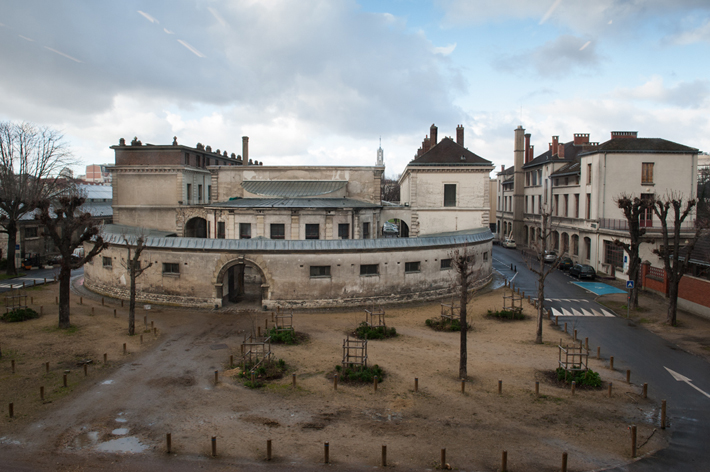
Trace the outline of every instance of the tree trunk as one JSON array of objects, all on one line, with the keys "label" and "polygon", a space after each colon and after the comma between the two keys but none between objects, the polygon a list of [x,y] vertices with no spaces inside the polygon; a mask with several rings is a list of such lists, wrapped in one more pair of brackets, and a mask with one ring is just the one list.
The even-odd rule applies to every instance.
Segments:
[{"label": "tree trunk", "polygon": [[130,277],[130,288],[129,311],[129,335],[135,335],[135,308],[136,302],[135,269],[133,268],[133,264],[131,264]]},{"label": "tree trunk", "polygon": [[16,250],[15,247],[17,243],[17,224],[11,220],[7,222],[6,229],[8,233],[8,240],[7,261],[6,274],[9,276],[17,275],[17,268],[15,265],[15,254]]},{"label": "tree trunk", "polygon": [[462,276],[460,287],[460,324],[461,328],[460,339],[460,357],[459,378],[463,379],[467,378],[467,311],[468,286],[468,281]]},{"label": "tree trunk", "polygon": [[537,327],[535,343],[538,344],[542,344],[543,342],[542,336],[543,326],[544,304],[544,285],[539,283],[538,290],[538,304],[537,323]]},{"label": "tree trunk", "polygon": [[63,261],[59,276],[59,322],[58,327],[61,329],[66,329],[70,327],[70,292],[71,270],[67,262]]},{"label": "tree trunk", "polygon": [[667,319],[666,323],[672,326],[676,326],[677,318],[676,319],[677,310],[678,290],[679,280],[674,277],[669,277],[669,288],[668,292],[669,304],[667,315]]}]

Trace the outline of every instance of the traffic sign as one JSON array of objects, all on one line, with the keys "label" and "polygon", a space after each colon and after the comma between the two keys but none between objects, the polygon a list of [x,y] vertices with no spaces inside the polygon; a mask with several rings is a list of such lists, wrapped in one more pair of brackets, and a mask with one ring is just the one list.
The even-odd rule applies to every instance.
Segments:
[{"label": "traffic sign", "polygon": [[634,287],[634,281],[632,280],[628,280],[626,283],[626,288],[629,289],[633,289]]}]

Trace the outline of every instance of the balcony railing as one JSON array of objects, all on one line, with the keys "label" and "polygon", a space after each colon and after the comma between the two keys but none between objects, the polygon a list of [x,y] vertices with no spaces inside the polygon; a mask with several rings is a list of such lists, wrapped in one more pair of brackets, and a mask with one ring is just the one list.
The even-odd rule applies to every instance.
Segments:
[{"label": "balcony railing", "polygon": [[[599,221],[600,229],[616,230],[621,231],[628,231],[629,229],[628,220],[624,219],[619,219],[601,218]],[[661,223],[656,220],[645,220],[641,222],[641,227],[645,228],[646,232],[660,232],[662,229]],[[687,220],[682,223],[681,228],[682,231],[694,231],[695,227],[695,220]],[[672,221],[669,225],[669,231],[672,231]]]}]

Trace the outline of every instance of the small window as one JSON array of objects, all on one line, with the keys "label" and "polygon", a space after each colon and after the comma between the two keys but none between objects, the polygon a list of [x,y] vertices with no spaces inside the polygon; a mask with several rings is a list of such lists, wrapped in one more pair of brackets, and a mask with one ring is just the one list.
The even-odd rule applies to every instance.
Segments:
[{"label": "small window", "polygon": [[239,238],[242,239],[250,239],[251,237],[251,223],[239,223],[239,231],[240,233]]},{"label": "small window", "polygon": [[592,182],[592,165],[591,163],[587,165],[587,184],[591,184]]},{"label": "small window", "polygon": [[203,187],[202,185],[198,185],[198,202],[202,202],[203,197],[202,193],[203,191]]},{"label": "small window", "polygon": [[441,271],[442,270],[446,270],[451,269],[452,265],[452,259],[448,258],[450,259],[441,259],[440,264]]},{"label": "small window", "polygon": [[325,277],[331,277],[331,266],[310,266],[310,278]]},{"label": "small window", "polygon": [[415,262],[406,262],[405,265],[405,273],[421,272],[419,271],[421,271],[420,262],[421,261],[417,261]]},{"label": "small window", "polygon": [[191,192],[192,194],[192,188],[191,184],[187,184],[186,187],[187,199],[188,205],[191,201],[192,197]]},{"label": "small window", "polygon": [[363,232],[362,239],[369,239],[370,237],[370,223],[368,222],[364,222],[363,225]]},{"label": "small window", "polygon": [[306,224],[305,226],[306,238],[307,239],[319,239],[319,224]]},{"label": "small window", "polygon": [[378,275],[379,264],[368,264],[366,265],[360,265],[360,275],[363,276],[373,276]]},{"label": "small window", "polygon": [[444,207],[456,207],[456,184],[444,184]]},{"label": "small window", "polygon": [[489,253],[485,252],[483,254],[483,261],[488,261],[488,254]]},{"label": "small window", "polygon": [[653,184],[653,173],[654,163],[642,163],[642,185]]},{"label": "small window", "polygon": [[270,235],[271,239],[281,239],[281,240],[285,239],[285,225],[283,224],[271,224],[270,227]]},{"label": "small window", "polygon": [[211,200],[211,185],[208,185],[208,188],[207,193],[208,191],[207,198],[208,202],[212,201]]},{"label": "small window", "polygon": [[341,239],[349,239],[350,228],[350,224],[339,224],[338,227],[338,237]]},{"label": "small window", "polygon": [[24,229],[25,237],[26,238],[37,238],[38,236],[38,228],[36,227],[27,227]]},{"label": "small window", "polygon": [[180,264],[178,263],[163,263],[163,274],[168,275],[179,275],[180,271]]},{"label": "small window", "polygon": [[108,257],[103,257],[102,259],[104,269],[105,268],[112,268],[112,258]]},{"label": "small window", "polygon": [[217,223],[217,238],[220,239],[225,239],[226,235],[225,222],[221,221]]}]

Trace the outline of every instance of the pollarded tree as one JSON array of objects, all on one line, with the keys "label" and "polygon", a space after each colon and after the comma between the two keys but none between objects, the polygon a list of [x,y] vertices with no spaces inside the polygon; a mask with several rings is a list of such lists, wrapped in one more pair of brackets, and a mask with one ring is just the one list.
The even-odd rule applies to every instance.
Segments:
[{"label": "pollarded tree", "polygon": [[617,239],[614,242],[615,245],[622,247],[629,257],[628,273],[629,280],[634,281],[629,308],[634,309],[638,304],[638,298],[640,275],[641,259],[639,255],[640,245],[645,242],[643,237],[647,230],[641,225],[642,216],[652,211],[653,202],[652,200],[635,197],[625,194],[621,194],[613,200],[623,212],[628,223],[629,239],[629,244]]},{"label": "pollarded tree", "polygon": [[467,378],[467,336],[468,332],[467,315],[467,306],[469,298],[469,293],[471,289],[471,284],[475,277],[480,272],[475,269],[475,256],[469,246],[465,246],[454,250],[450,253],[452,267],[456,274],[454,284],[459,293],[460,317],[460,355],[459,378],[463,379]]},{"label": "pollarded tree", "polygon": [[[71,270],[78,269],[108,246],[100,234],[100,228],[94,224],[90,213],[79,211],[85,201],[85,197],[76,195],[63,195],[53,200],[45,199],[38,202],[39,213],[35,216],[45,227],[49,236],[53,241],[61,256],[59,280],[59,328],[65,329],[70,327],[70,288]],[[94,243],[92,249],[75,261],[71,260],[75,249],[86,242]]]},{"label": "pollarded tree", "polygon": [[140,257],[145,247],[145,241],[146,237],[144,233],[140,233],[136,238],[135,243],[135,248],[132,255],[131,245],[124,234],[123,238],[126,244],[128,253],[126,260],[121,263],[127,269],[130,281],[129,304],[129,324],[128,331],[131,336],[135,334],[135,316],[136,294],[136,278],[140,276],[146,270],[154,264],[150,261],[146,266],[141,266]]},{"label": "pollarded tree", "polygon": [[58,174],[60,170],[71,162],[71,154],[63,141],[63,136],[54,130],[42,127],[38,128],[27,123],[0,122],[0,232],[8,234],[7,263],[7,275],[16,275],[15,258],[16,236],[20,219],[25,215],[34,211],[41,200],[49,197],[55,193]]}]

